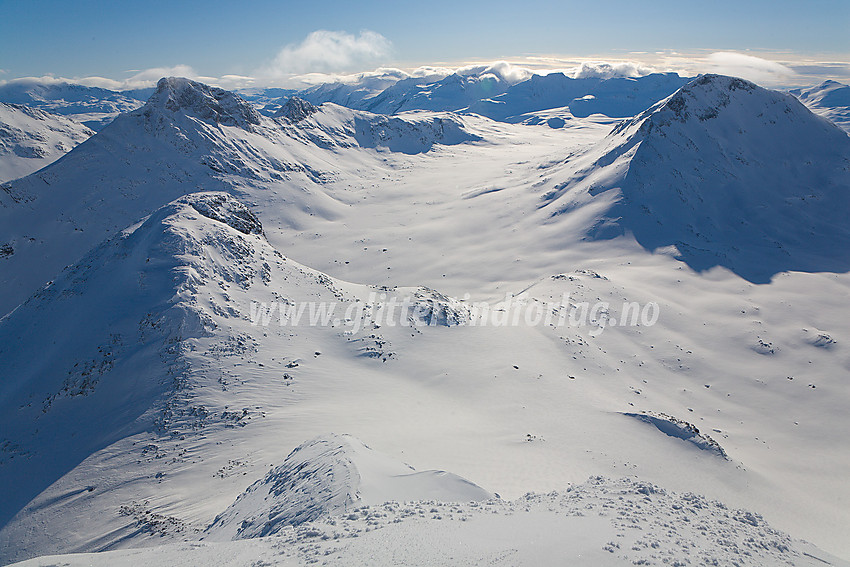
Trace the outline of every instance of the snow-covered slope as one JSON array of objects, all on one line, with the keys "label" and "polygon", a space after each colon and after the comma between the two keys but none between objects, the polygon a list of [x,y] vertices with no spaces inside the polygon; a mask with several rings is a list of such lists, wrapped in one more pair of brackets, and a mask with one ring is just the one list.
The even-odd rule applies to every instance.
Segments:
[{"label": "snow-covered slope", "polygon": [[[139,479],[139,470],[125,469],[121,478],[90,476],[91,487],[55,492],[50,499],[30,501],[97,451],[144,431],[174,431],[178,422],[189,424],[202,416],[184,415],[178,403],[180,392],[189,386],[185,341],[212,335],[216,324],[207,313],[226,312],[212,301],[201,307],[195,291],[206,283],[223,282],[245,285],[260,274],[240,270],[262,240],[260,222],[243,206],[222,195],[205,194],[164,207],[139,226],[102,244],[5,318],[0,319],[3,376],[15,378],[0,383],[3,437],[0,476],[4,485],[17,487],[3,498],[0,523],[4,524],[28,502],[32,513],[23,520],[30,521],[41,514],[58,515],[79,501]],[[13,524],[4,528],[1,547],[19,555],[36,542],[26,543]],[[129,453],[112,455],[112,459],[130,462],[136,458]],[[53,534],[72,542],[75,534]]]},{"label": "snow-covered slope", "polygon": [[[547,542],[615,562],[694,560],[704,554],[679,544],[695,537],[722,564],[741,554],[716,542],[732,540],[753,565],[786,560],[839,562],[770,530],[755,513],[738,515],[706,502],[759,512],[775,528],[816,542],[821,548],[847,555],[848,487],[843,476],[850,464],[845,376],[850,325],[846,316],[850,278],[836,267],[836,272],[777,272],[766,283],[752,284],[739,264],[695,271],[670,248],[650,249],[645,234],[697,239],[675,217],[639,236],[628,196],[700,218],[677,192],[652,181],[684,178],[684,197],[712,200],[711,186],[699,184],[694,167],[738,191],[771,163],[788,177],[777,181],[779,197],[794,195],[791,184],[817,184],[823,196],[846,180],[846,170],[809,167],[806,160],[841,163],[834,130],[792,100],[729,78],[699,80],[608,136],[611,120],[573,116],[560,129],[429,112],[380,117],[327,103],[298,122],[255,115],[237,99],[204,86],[170,79],[147,107],[90,139],[47,170],[5,187],[0,227],[25,243],[36,229],[43,242],[16,274],[38,271],[55,282],[2,320],[3,484],[22,487],[3,509],[15,515],[0,531],[4,559],[196,541],[229,506],[250,522],[251,512],[241,505],[287,477],[305,439],[343,431],[420,470],[446,469],[514,501],[528,492],[561,491],[594,475],[652,483],[684,495],[661,498],[603,482],[626,505],[649,513],[627,516],[647,530],[620,529],[618,504],[603,496],[593,514],[570,523],[556,494],[485,507],[430,502],[368,507],[365,517],[332,516],[281,530],[274,538],[221,544],[189,543],[210,556],[271,561],[271,548],[308,561],[324,551],[353,560],[375,547],[404,555],[412,533],[420,550],[464,533],[463,540],[481,542],[469,552],[443,545],[458,557],[491,559],[486,546],[510,554],[531,553],[543,526],[556,526]],[[785,224],[790,235],[810,220],[810,208],[783,208],[757,187],[763,231],[739,243],[739,259],[763,246],[762,236]],[[835,228],[827,220],[810,226],[815,236],[787,248],[800,258],[840,258],[840,251],[816,248]],[[412,318],[375,319],[406,298],[418,306]],[[192,561],[163,547],[141,560]],[[350,485],[294,476],[305,489]],[[741,220],[735,209],[717,208],[716,225]],[[748,151],[749,166],[711,144]],[[808,140],[801,159],[778,147]],[[312,460],[318,473],[341,470],[323,457]],[[81,261],[86,247],[129,227]],[[570,312],[564,325],[534,315]],[[306,501],[295,493],[257,506]],[[295,325],[290,314],[300,305],[307,320]],[[221,186],[225,194],[184,195]],[[487,301],[487,323],[474,305]],[[317,303],[336,306],[333,313],[318,311]]]},{"label": "snow-covered slope", "polygon": [[362,101],[359,106],[366,110],[386,114],[392,114],[413,110],[443,110],[458,111],[466,108],[477,101],[504,93],[512,83],[496,73],[470,74],[460,74],[454,73],[437,81],[429,82],[418,79],[408,79],[395,84],[373,97]]},{"label": "snow-covered slope", "polygon": [[845,272],[850,268],[850,230],[844,218],[850,204],[850,137],[828,121],[813,114],[790,95],[768,91],[744,80],[705,74],[640,115],[619,125],[596,149],[571,164],[573,177],[545,196],[554,216],[577,207],[610,199],[615,203],[588,232],[592,238],[612,238],[628,230],[648,251],[674,246],[676,255],[699,272],[720,264],[751,281],[766,283],[775,273],[788,270]]},{"label": "snow-covered slope", "polygon": [[67,116],[95,130],[99,130],[120,113],[131,111],[140,107],[153,91],[153,89],[141,89],[121,92],[69,83],[46,82],[36,79],[17,79],[0,86],[0,102],[23,105]]},{"label": "snow-covered slope", "polygon": [[90,129],[68,118],[20,105],[7,104],[0,102],[0,183],[30,174],[51,163],[94,134]]},{"label": "snow-covered slope", "polygon": [[236,566],[290,566],[321,561],[325,565],[458,565],[504,564],[530,566],[561,564],[600,567],[662,564],[679,565],[698,564],[772,567],[778,565],[812,567],[826,564],[846,567],[846,562],[772,528],[761,516],[692,494],[669,492],[655,485],[626,478],[617,480],[595,477],[582,484],[544,494],[528,494],[512,502],[493,500],[482,502],[389,502],[378,505],[352,507],[347,513],[287,528],[275,536],[224,543],[197,542],[140,550],[46,557],[17,564],[22,567],[75,566],[191,565]]},{"label": "snow-covered slope", "polygon": [[[416,153],[429,151],[435,144],[457,144],[478,139],[459,118],[448,115],[423,114],[408,118],[374,115],[329,105],[293,126],[289,119],[274,120],[260,115],[249,103],[229,92],[184,79],[161,80],[158,89],[142,109],[123,115],[58,162],[32,176],[4,185],[0,194],[0,243],[7,251],[0,280],[0,313],[7,313],[65,266],[77,260],[95,244],[175,198],[199,190],[224,190],[249,195],[276,209],[275,218],[296,224],[301,216],[319,215],[330,219],[345,205],[321,188],[336,177],[356,177],[358,168],[381,162],[372,149]],[[358,151],[364,147],[370,150],[369,156]],[[340,158],[340,151],[351,156]]]},{"label": "snow-covered slope", "polygon": [[[0,357],[3,375],[15,378],[0,383],[1,484],[17,488],[5,497],[0,511],[2,560],[29,556],[50,549],[102,549],[152,538],[162,532],[180,537],[198,532],[186,521],[150,513],[146,501],[154,496],[179,507],[193,500],[202,522],[225,507],[208,495],[209,478],[220,478],[232,491],[232,470],[254,470],[240,456],[215,447],[244,437],[232,433],[249,426],[251,437],[283,439],[281,420],[305,409],[294,402],[303,395],[294,384],[306,360],[329,352],[335,373],[352,372],[351,361],[361,355],[368,361],[365,371],[391,356],[383,339],[364,323],[359,333],[342,333],[330,325],[272,333],[253,334],[251,302],[367,301],[378,289],[341,282],[287,260],[267,243],[257,217],[227,193],[195,193],[165,206],[143,221],[104,243],[0,321]],[[418,473],[376,454],[354,440],[340,437],[322,439],[295,453],[248,493],[247,500],[267,483],[292,482],[307,464],[341,476],[326,489],[350,494],[353,502],[382,502],[384,498],[456,497],[462,500],[488,497],[488,493],[453,475],[434,471]],[[385,290],[384,295],[414,294],[423,307],[414,313],[449,325],[434,309],[441,296],[427,290]],[[240,499],[215,533],[246,527],[253,516]],[[273,511],[293,519],[313,512],[299,509],[298,498],[290,495],[268,504]],[[252,380],[241,368],[248,353],[263,353],[259,376]],[[289,433],[299,436],[320,425],[315,416]],[[81,513],[92,517],[72,531],[67,525]],[[337,386],[331,398],[351,398],[352,392]],[[311,501],[320,491],[314,478],[307,480]],[[271,429],[250,427],[268,416]],[[272,455],[287,448],[285,443],[264,453]],[[329,451],[313,450],[327,443],[337,443]],[[275,416],[275,404],[287,410]],[[177,489],[163,491],[163,482]],[[332,497],[326,511],[335,509]]]},{"label": "snow-covered slope", "polygon": [[846,131],[850,132],[850,86],[836,81],[829,80],[813,87],[790,90],[790,92],[815,112],[830,119]]}]

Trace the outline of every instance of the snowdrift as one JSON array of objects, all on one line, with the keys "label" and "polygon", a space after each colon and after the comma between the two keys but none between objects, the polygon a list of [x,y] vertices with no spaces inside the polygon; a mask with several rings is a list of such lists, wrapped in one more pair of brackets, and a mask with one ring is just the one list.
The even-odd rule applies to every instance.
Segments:
[{"label": "snowdrift", "polygon": [[343,514],[365,505],[379,505],[389,501],[401,502],[431,500],[446,502],[466,502],[488,500],[494,496],[473,483],[445,471],[416,471],[411,467],[374,451],[355,438],[347,435],[326,435],[304,443],[295,449],[282,464],[269,471],[264,478],[251,485],[207,530],[210,540],[244,539],[278,534],[287,527],[295,526],[334,514]]}]

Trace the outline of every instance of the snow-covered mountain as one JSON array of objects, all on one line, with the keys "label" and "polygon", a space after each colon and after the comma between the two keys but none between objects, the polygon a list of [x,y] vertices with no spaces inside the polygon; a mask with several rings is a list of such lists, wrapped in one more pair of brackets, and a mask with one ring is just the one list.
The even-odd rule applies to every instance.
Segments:
[{"label": "snow-covered mountain", "polygon": [[[324,395],[333,404],[347,404],[356,393],[341,385],[358,371],[350,363],[363,356],[361,386],[386,382],[373,368],[389,355],[384,340],[364,324],[361,333],[342,333],[331,325],[252,337],[250,301],[321,301],[366,302],[377,288],[344,283],[288,260],[266,242],[258,217],[227,193],[195,193],[167,205],[136,225],[106,241],[0,321],[0,356],[4,376],[16,377],[0,384],[2,451],[0,483],[17,488],[0,507],[2,560],[21,558],[50,549],[100,549],[153,538],[163,530],[179,537],[198,531],[184,520],[161,518],[139,531],[136,526],[150,511],[141,501],[164,496],[174,507],[194,500],[201,520],[210,521],[242,476],[262,466],[215,447],[233,440],[233,432],[245,428],[250,437],[281,440],[292,410],[302,412],[299,401],[331,386],[319,383],[319,390],[297,386],[314,360],[327,355],[333,374],[344,380]],[[419,472],[374,453],[353,438],[327,437],[295,452],[229,508],[209,532],[214,536],[234,531],[250,538],[252,518],[265,512],[245,506],[261,488],[278,494],[287,483],[305,481],[306,501],[290,493],[267,505],[282,527],[335,512],[337,503],[382,503],[385,497],[405,500],[438,498],[487,499],[489,493],[454,475],[433,471]],[[388,293],[401,296],[415,291],[424,307],[417,312],[432,317],[436,295],[425,290],[395,290]],[[314,415],[289,433],[299,436],[323,426],[320,415]],[[264,353],[252,380],[240,369],[253,354]],[[209,498],[209,478],[220,479],[221,498]],[[78,514],[93,514],[78,530],[66,530]],[[285,446],[264,451],[266,458],[279,454]],[[321,504],[314,499],[329,490],[328,502]],[[75,328],[82,319],[88,320],[84,330]],[[166,495],[163,482],[177,490]],[[35,525],[43,536],[29,536]]]},{"label": "snow-covered mountain", "polygon": [[30,174],[51,163],[94,134],[90,129],[69,118],[20,105],[0,103],[0,183]]},{"label": "snow-covered mountain", "polygon": [[789,91],[815,112],[830,119],[846,131],[850,132],[850,86],[832,80],[828,80],[818,85],[807,89],[802,88]]},{"label": "snow-covered mountain", "polygon": [[659,100],[668,96],[690,80],[674,73],[653,74],[637,78],[571,78],[562,73],[533,74],[520,80],[500,73],[498,68],[485,68],[476,72],[454,73],[444,77],[411,77],[399,81],[380,92],[369,96],[364,91],[360,97],[340,97],[337,91],[345,86],[316,88],[300,92],[296,95],[315,104],[329,101],[353,108],[384,114],[393,114],[415,110],[470,112],[501,121],[518,121],[515,116],[567,106],[575,116],[585,117],[596,113],[618,118],[634,116]]},{"label": "snow-covered mountain", "polygon": [[571,179],[546,195],[547,205],[556,216],[583,204],[613,198],[617,203],[590,229],[591,238],[611,238],[628,231],[649,251],[667,247],[694,269],[702,271],[720,264],[749,280],[765,284],[775,273],[789,270],[846,272],[850,267],[850,229],[844,219],[850,204],[850,138],[832,123],[811,113],[793,97],[764,89],[744,80],[706,74],[629,121],[622,122],[593,152],[567,165],[575,171]]},{"label": "snow-covered mountain", "polygon": [[503,94],[478,101],[471,105],[468,110],[499,120],[509,120],[520,115],[562,107],[568,107],[572,115],[582,117],[594,114],[601,114],[615,118],[631,117],[674,92],[690,80],[674,73],[652,74],[637,78],[611,78],[607,79],[589,78],[574,79],[561,73],[552,73],[547,75],[534,75],[527,80],[511,87]]},{"label": "snow-covered mountain", "polygon": [[376,96],[385,90],[394,86],[400,81],[412,81],[422,84],[426,84],[441,79],[444,75],[426,75],[416,79],[397,73],[383,73],[368,76],[356,77],[354,81],[326,83],[307,88],[297,92],[296,96],[317,104],[328,102],[352,108],[363,108],[363,101]]},{"label": "snow-covered mountain", "polygon": [[[7,313],[65,266],[79,259],[92,246],[175,198],[199,190],[227,190],[237,194],[261,194],[269,207],[290,204],[275,215],[293,224],[301,215],[331,217],[346,204],[322,189],[326,182],[345,173],[350,176],[365,163],[378,162],[376,155],[362,155],[359,148],[383,148],[410,153],[426,152],[435,144],[456,144],[477,139],[458,118],[448,115],[423,115],[407,118],[388,118],[329,105],[294,126],[288,118],[277,120],[262,116],[248,103],[232,93],[184,79],[164,79],[143,108],[121,115],[103,130],[56,163],[34,175],[3,186],[0,196],[0,241],[7,251],[0,281],[4,290],[0,303],[0,312]],[[348,159],[338,159],[338,152],[348,153]]]},{"label": "snow-covered mountain", "polygon": [[[572,115],[568,107],[537,118],[564,122],[554,129],[443,112],[412,112],[386,116],[329,104],[311,107],[296,101],[278,118],[265,116],[237,95],[183,79],[163,79],[145,107],[124,115],[43,171],[1,186],[0,239],[12,252],[1,258],[0,389],[0,483],[17,488],[0,506],[0,548],[4,561],[49,554],[174,544],[149,550],[33,560],[32,564],[90,562],[198,563],[198,556],[232,564],[331,561],[368,564],[374,548],[417,562],[431,548],[447,557],[535,564],[573,552],[601,565],[667,562],[842,564],[798,537],[846,556],[848,438],[846,367],[848,276],[838,215],[847,210],[847,136],[790,97],[729,77],[705,76],[617,127],[607,117]],[[416,309],[394,322],[387,314],[405,300]],[[275,532],[274,537],[226,542],[241,532],[246,536]],[[563,324],[544,316],[570,312]]]},{"label": "snow-covered mountain", "polygon": [[141,89],[118,92],[102,88],[62,82],[47,82],[37,79],[17,79],[0,86],[0,102],[23,105],[70,117],[92,129],[99,130],[120,113],[131,111],[143,105],[145,100],[152,94],[153,89]]}]

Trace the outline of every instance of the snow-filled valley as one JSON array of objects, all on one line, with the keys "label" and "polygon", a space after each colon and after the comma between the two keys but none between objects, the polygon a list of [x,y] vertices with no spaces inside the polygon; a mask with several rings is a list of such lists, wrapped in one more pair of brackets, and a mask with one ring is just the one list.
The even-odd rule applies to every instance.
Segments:
[{"label": "snow-filled valley", "polygon": [[848,565],[850,430],[848,407],[850,263],[850,137],[814,107],[830,95],[824,90],[786,94],[720,75],[577,81],[554,74],[512,83],[487,75],[400,81],[369,93],[327,85],[272,105],[179,77],[162,79],[143,107],[131,107],[43,170],[0,184],[0,562],[33,565],[267,565],[326,564]]}]

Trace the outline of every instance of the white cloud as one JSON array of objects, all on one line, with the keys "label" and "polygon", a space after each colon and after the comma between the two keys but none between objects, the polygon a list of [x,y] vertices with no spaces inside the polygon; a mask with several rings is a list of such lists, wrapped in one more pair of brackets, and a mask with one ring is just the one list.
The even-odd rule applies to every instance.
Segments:
[{"label": "white cloud", "polygon": [[407,70],[390,67],[380,67],[371,71],[364,71],[353,73],[325,73],[315,72],[288,76],[284,78],[269,79],[267,76],[260,81],[263,86],[284,86],[290,88],[306,88],[317,85],[331,83],[341,83],[350,84],[357,83],[375,88],[383,85],[383,89],[401,80],[412,78],[423,79],[429,81],[437,81],[457,71],[455,68],[428,66],[424,66]]},{"label": "white cloud", "polygon": [[714,73],[734,76],[750,80],[757,83],[768,86],[786,83],[796,75],[793,70],[783,64],[758,57],[734,52],[714,52],[707,57],[705,63],[708,71]]},{"label": "white cloud", "polygon": [[48,75],[37,77],[24,77],[4,81],[0,80],[0,85],[12,83],[36,83],[46,85],[64,84],[68,83],[100,88],[117,91],[154,87],[160,78],[170,76],[185,77],[205,83],[227,89],[235,89],[253,86],[255,78],[236,75],[224,75],[220,77],[209,77],[200,75],[190,66],[181,64],[169,67],[156,67],[140,71],[133,70],[134,75],[122,80],[95,76],[67,78]]},{"label": "white cloud", "polygon": [[453,73],[481,76],[489,74],[512,84],[527,79],[533,74],[560,72],[575,78],[638,77],[654,72],[674,72],[691,77],[701,73],[718,73],[742,77],[771,88],[814,85],[828,78],[848,83],[850,64],[832,59],[796,56],[789,53],[761,53],[762,57],[734,52],[698,52],[682,53],[669,50],[650,53],[629,52],[628,59],[589,58],[562,56],[528,56],[493,62],[458,62],[412,68],[379,67],[367,71],[373,58],[386,56],[390,49],[389,41],[374,32],[363,32],[358,36],[337,32],[314,32],[298,45],[288,46],[279,53],[274,64],[258,70],[251,76],[229,74],[215,77],[201,75],[190,66],[183,64],[128,71],[124,80],[97,76],[66,78],[51,75],[18,79],[0,80],[0,85],[16,81],[38,82],[43,84],[72,83],[117,90],[151,87],[163,76],[182,76],[229,90],[270,87],[305,88],[324,83],[358,83],[375,92],[407,78],[437,81]]},{"label": "white cloud", "polygon": [[191,78],[198,78],[198,74],[190,66],[181,64],[170,67],[157,67],[144,70],[137,73],[123,82],[126,86],[125,88],[143,88],[155,84],[161,78],[167,76],[175,76]]},{"label": "white cloud", "polygon": [[599,61],[583,61],[576,67],[567,73],[574,78],[593,78],[606,79],[618,77],[640,77],[655,72],[654,68],[635,61],[617,61],[613,62]]},{"label": "white cloud", "polygon": [[456,69],[454,72],[462,76],[476,75],[478,76],[493,75],[506,82],[512,84],[520,82],[529,78],[534,74],[532,70],[512,64],[506,61],[496,61],[496,62],[474,65],[470,65]]},{"label": "white cloud", "polygon": [[340,31],[317,30],[309,34],[301,43],[288,45],[279,52],[270,65],[258,73],[273,78],[285,78],[290,76],[308,73],[329,73],[359,70],[379,62],[389,56],[391,49],[391,42],[379,33],[367,30],[361,31],[358,36]]}]

